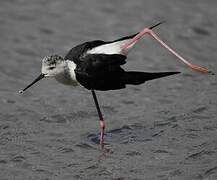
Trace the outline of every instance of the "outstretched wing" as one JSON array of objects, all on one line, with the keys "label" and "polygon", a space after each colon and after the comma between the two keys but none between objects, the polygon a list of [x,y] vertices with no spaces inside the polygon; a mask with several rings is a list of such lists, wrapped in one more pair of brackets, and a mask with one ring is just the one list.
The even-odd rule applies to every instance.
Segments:
[{"label": "outstretched wing", "polygon": [[124,74],[124,71],[120,66],[126,63],[125,58],[126,60],[126,56],[118,54],[87,54],[86,56],[82,57],[81,56],[79,60],[77,63],[75,71],[76,75],[76,78],[79,82],[83,86],[88,89],[96,89],[100,90],[115,89],[122,88],[122,86],[119,82],[118,79],[123,72]]}]

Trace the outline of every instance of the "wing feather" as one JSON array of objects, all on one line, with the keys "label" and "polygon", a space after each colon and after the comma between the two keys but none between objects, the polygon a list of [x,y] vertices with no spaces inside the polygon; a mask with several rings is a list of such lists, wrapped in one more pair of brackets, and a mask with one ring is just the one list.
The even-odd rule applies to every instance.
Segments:
[{"label": "wing feather", "polygon": [[126,60],[126,56],[117,54],[108,55],[106,54],[88,54],[87,56],[81,57],[79,62],[76,67],[75,71],[76,75],[76,78],[79,82],[83,86],[88,89],[99,89],[103,90],[108,89],[116,89],[121,88],[124,86],[123,85],[119,83],[118,79],[123,72],[124,74],[124,71],[120,66],[126,63],[125,58]]}]

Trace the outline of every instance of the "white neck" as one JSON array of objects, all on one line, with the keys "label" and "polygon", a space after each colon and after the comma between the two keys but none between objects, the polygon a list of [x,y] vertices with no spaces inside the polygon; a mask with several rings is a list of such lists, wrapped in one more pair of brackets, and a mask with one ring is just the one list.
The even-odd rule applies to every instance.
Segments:
[{"label": "white neck", "polygon": [[67,60],[66,59],[66,63],[68,67],[70,75],[73,80],[76,80],[75,71],[74,71],[76,67],[76,65],[73,61]]},{"label": "white neck", "polygon": [[76,65],[73,61],[67,60],[64,62],[66,63],[65,65],[64,72],[55,77],[58,82],[59,80],[59,82],[67,85],[71,85],[75,86],[79,85],[79,83],[76,79],[76,75],[74,69],[75,71]]}]

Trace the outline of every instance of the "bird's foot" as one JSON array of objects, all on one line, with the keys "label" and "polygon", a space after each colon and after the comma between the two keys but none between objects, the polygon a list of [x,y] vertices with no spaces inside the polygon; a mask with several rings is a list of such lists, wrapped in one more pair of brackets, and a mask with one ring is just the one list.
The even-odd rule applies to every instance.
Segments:
[{"label": "bird's foot", "polygon": [[105,121],[104,120],[100,120],[100,143],[102,150],[104,147],[104,135],[105,125]]},{"label": "bird's foot", "polygon": [[213,75],[215,74],[211,71],[203,67],[201,67],[197,65],[193,64],[189,64],[189,67],[194,70],[197,71],[204,73],[207,73]]}]

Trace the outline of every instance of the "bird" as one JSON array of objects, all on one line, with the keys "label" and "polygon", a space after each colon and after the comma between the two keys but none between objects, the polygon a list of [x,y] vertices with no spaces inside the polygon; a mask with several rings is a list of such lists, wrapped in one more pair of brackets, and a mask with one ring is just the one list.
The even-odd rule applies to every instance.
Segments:
[{"label": "bird", "polygon": [[52,77],[62,84],[73,86],[82,86],[91,91],[100,122],[100,135],[99,142],[103,147],[104,143],[105,121],[98,102],[97,96],[95,91],[100,91],[117,90],[125,88],[128,85],[139,85],[147,81],[181,73],[176,71],[172,72],[149,72],[125,71],[122,67],[126,62],[127,56],[130,51],[141,38],[146,34],[148,34],[185,64],[192,69],[204,73],[213,73],[205,68],[191,63],[180,55],[163,41],[160,38],[153,30],[156,27],[163,23],[163,21],[149,27],[147,27],[132,35],[126,36],[115,40],[109,41],[97,40],[85,42],[74,47],[63,57],[56,54],[44,57],[42,60],[41,74],[31,83],[23,89],[18,92],[21,93],[25,91],[38,81],[45,78]]}]

